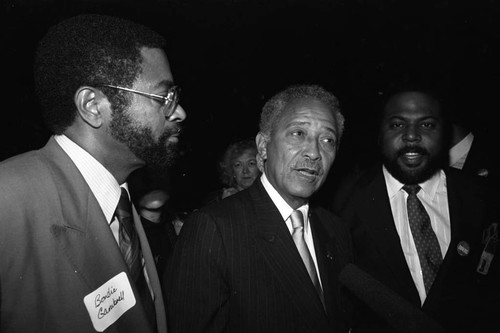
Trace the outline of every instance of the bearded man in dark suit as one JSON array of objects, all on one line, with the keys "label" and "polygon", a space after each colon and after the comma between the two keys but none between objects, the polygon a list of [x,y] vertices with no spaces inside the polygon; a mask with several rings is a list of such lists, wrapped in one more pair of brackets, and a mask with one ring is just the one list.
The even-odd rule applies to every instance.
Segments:
[{"label": "bearded man in dark suit", "polygon": [[[334,208],[349,225],[352,236],[355,262],[359,267],[440,324],[448,332],[479,332],[489,326],[493,317],[498,316],[498,283],[489,278],[495,273],[493,266],[481,264],[486,246],[482,233],[492,222],[488,207],[491,199],[484,184],[455,170],[447,168],[447,139],[448,127],[440,101],[426,90],[417,89],[400,91],[390,95],[384,106],[379,131],[379,144],[383,161],[357,176],[356,180],[339,190]],[[418,250],[417,246],[422,238],[417,238],[418,230],[412,228],[407,207],[408,194],[406,188],[418,187],[417,196],[429,217],[428,224],[417,229],[431,231],[436,244],[434,254]],[[383,310],[366,307],[357,316],[357,332],[394,332],[391,322],[383,320],[374,313]],[[431,267],[432,275],[427,273],[426,267]],[[426,243],[433,243],[426,238]]]}]

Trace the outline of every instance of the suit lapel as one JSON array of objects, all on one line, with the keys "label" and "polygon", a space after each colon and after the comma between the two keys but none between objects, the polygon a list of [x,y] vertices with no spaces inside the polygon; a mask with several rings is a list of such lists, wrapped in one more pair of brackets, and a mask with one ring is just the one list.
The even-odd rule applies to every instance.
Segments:
[{"label": "suit lapel", "polygon": [[70,222],[65,221],[61,224],[57,223],[52,225],[52,232],[62,247],[64,251],[75,271],[79,275],[90,290],[94,290],[108,280],[117,274],[122,271],[126,270],[122,260],[117,259],[121,257],[118,247],[114,245],[116,242],[108,225],[102,213],[100,215],[100,208],[89,202],[88,214],[85,225],[81,228]]},{"label": "suit lapel", "polygon": [[289,231],[282,217],[260,182],[255,182],[259,184],[250,188],[250,194],[255,205],[255,236],[257,247],[262,254],[274,275],[281,283],[291,302],[296,308],[307,320],[307,325],[311,325],[316,331],[325,320],[325,313],[322,304],[294,243]]},{"label": "suit lapel", "polygon": [[166,332],[167,328],[166,313],[161,288],[154,258],[151,251],[144,229],[142,225],[140,217],[133,205],[133,211],[134,221],[141,245],[142,254],[145,261],[146,270],[148,275],[150,285],[154,295],[154,300],[158,332]]},{"label": "suit lapel", "polygon": [[[381,167],[379,168],[374,179],[366,188],[365,202],[363,206],[368,209],[361,208],[361,214],[364,225],[368,230],[368,233],[372,239],[372,244],[378,249],[380,258],[386,263],[395,277],[394,280],[400,284],[400,290],[406,290],[409,297],[419,303],[419,295],[414,283],[401,247],[399,236],[397,232],[388,197],[387,190]],[[374,221],[374,216],[379,219]]]},{"label": "suit lapel", "polygon": [[[481,232],[481,226],[475,221],[480,221],[483,213],[482,204],[472,195],[461,190],[464,186],[458,186],[459,180],[447,171],[447,188],[450,219],[451,238],[449,246],[436,278],[424,304],[426,308],[440,305],[434,302],[439,299],[442,291],[449,286],[450,280],[457,280],[456,274],[465,274],[462,272],[473,272],[476,268],[470,265],[477,264],[478,255],[482,249],[479,243],[479,236]],[[463,248],[468,248],[467,253],[458,250],[459,247]]]},{"label": "suit lapel", "polygon": [[[313,211],[309,217],[309,222],[311,225],[317,262],[322,285],[327,313],[331,314],[332,310],[329,306],[339,299],[339,296],[336,288],[332,288],[331,281],[333,281],[340,275],[340,262],[337,262],[340,258],[334,238],[325,227],[317,214]],[[333,224],[335,221],[328,221]]]},{"label": "suit lapel", "polygon": [[48,155],[47,161],[50,165],[55,178],[60,180],[56,185],[56,190],[59,196],[61,215],[61,219],[52,222],[51,230],[76,273],[90,290],[92,291],[117,274],[127,270],[108,223],[98,203],[84,179],[72,161],[55,141],[52,137],[43,152]]},{"label": "suit lapel", "polygon": [[[60,220],[54,220],[51,226],[51,231],[56,241],[60,246],[62,254],[66,257],[74,272],[80,279],[85,287],[83,290],[84,296],[94,291],[112,278],[122,272],[126,272],[130,282],[126,265],[109,225],[98,203],[85,180],[71,160],[52,137],[44,151],[49,157],[47,163],[49,163],[54,174],[54,178],[60,180],[56,185],[59,196],[61,215]],[[146,316],[142,307],[134,306],[112,326],[119,330],[128,331],[141,328],[148,332]],[[135,285],[131,282],[131,286],[137,296]]]}]

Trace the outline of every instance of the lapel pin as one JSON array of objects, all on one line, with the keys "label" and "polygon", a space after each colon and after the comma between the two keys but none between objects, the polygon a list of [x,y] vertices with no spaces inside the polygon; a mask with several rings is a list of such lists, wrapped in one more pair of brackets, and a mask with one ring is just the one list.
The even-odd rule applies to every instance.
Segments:
[{"label": "lapel pin", "polygon": [[457,246],[457,251],[460,256],[466,256],[469,254],[470,248],[469,244],[465,241],[460,241]]},{"label": "lapel pin", "polygon": [[333,260],[333,256],[331,252],[329,251],[327,251],[326,256],[329,260]]},{"label": "lapel pin", "polygon": [[487,169],[480,169],[477,171],[477,175],[483,177],[488,177],[489,173]]}]

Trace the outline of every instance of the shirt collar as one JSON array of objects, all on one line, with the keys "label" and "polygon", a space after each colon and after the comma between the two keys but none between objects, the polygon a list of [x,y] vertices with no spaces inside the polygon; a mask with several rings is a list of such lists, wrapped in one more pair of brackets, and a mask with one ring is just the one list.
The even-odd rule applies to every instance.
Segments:
[{"label": "shirt collar", "polygon": [[[431,178],[419,184],[423,192],[432,199],[434,198],[441,184],[445,185],[445,172],[441,169],[440,171],[435,173]],[[387,187],[389,198],[393,198],[400,191],[401,191],[404,184],[399,181],[390,174],[384,164],[383,168],[383,172]]]},{"label": "shirt collar", "polygon": [[473,133],[469,133],[468,135],[464,137],[461,141],[454,145],[449,151],[449,165],[451,166],[459,162],[464,155],[465,157],[468,153],[472,144],[474,137]]},{"label": "shirt collar", "polygon": [[[284,221],[285,221],[289,218],[291,214],[294,209],[288,205],[288,204],[281,196],[269,181],[263,172],[261,176],[261,181],[266,191],[271,198],[273,202],[278,209]],[[298,209],[302,211],[304,218],[304,227],[308,222],[308,218],[309,205],[308,203],[298,208]]]},{"label": "shirt collar", "polygon": [[[54,135],[56,141],[72,160],[86,181],[100,206],[108,223],[111,223],[121,194],[120,186],[114,177],[107,169],[90,154],[73,141],[64,135]],[[126,188],[128,193],[128,186],[126,182],[121,186]]]}]

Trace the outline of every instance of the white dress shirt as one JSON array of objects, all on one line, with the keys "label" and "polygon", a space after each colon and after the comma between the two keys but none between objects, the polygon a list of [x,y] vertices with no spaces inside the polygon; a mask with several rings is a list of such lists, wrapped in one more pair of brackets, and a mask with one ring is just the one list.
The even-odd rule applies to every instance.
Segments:
[{"label": "white dress shirt", "polygon": [[[110,225],[112,231],[116,241],[119,242],[119,223],[113,223],[116,219],[114,215],[117,206],[121,195],[121,189],[115,178],[106,168],[84,149],[64,135],[55,135],[55,140],[68,155],[75,164],[84,178],[98,202],[106,219]],[[126,188],[128,193],[128,186],[126,183],[121,185]]]},{"label": "white dress shirt", "polygon": [[[383,170],[396,229],[399,235],[401,246],[416,287],[419,293],[422,305],[427,295],[426,295],[422,272],[418,255],[412,235],[408,220],[407,207],[406,201],[409,194],[401,188],[405,185],[394,178],[387,170],[384,165]],[[443,169],[428,180],[419,184],[422,189],[416,194],[425,208],[430,218],[432,228],[437,236],[443,258],[446,254],[451,238],[450,220],[447,196],[446,176]]]},{"label": "white dress shirt", "polygon": [[[264,172],[261,176],[261,181],[266,191],[269,195],[282,216],[285,223],[288,228],[291,236],[293,232],[293,228],[290,216],[294,209],[290,207],[268,180]],[[309,221],[309,206],[310,205],[306,204],[298,208],[302,213],[304,218],[304,237],[305,241],[313,260],[316,270],[321,287],[322,284],[317,262],[314,245],[311,227]]]}]

